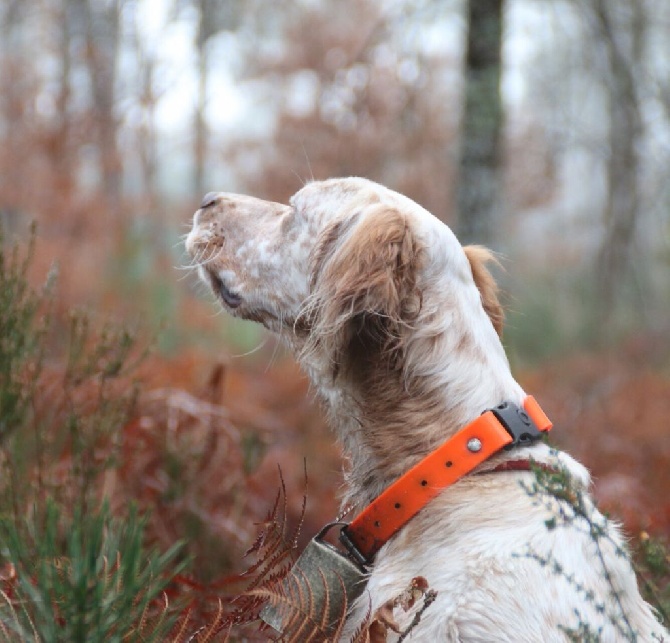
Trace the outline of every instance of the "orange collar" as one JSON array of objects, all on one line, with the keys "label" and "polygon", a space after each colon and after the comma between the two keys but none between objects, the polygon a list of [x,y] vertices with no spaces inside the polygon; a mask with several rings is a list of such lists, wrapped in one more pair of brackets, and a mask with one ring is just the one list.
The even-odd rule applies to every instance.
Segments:
[{"label": "orange collar", "polygon": [[523,410],[509,401],[485,412],[413,467],[385,490],[350,523],[341,530],[340,539],[352,557],[362,564],[369,564],[380,548],[400,529],[445,488],[451,485],[502,449],[509,449],[530,444],[552,428],[552,424],[533,397],[529,396],[524,399]]}]

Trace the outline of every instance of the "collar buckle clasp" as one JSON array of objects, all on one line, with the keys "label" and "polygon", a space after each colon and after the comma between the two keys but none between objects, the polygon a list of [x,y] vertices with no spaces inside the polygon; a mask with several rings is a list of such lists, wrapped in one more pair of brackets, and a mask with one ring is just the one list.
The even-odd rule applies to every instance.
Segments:
[{"label": "collar buckle clasp", "polygon": [[511,435],[513,441],[504,447],[505,450],[510,450],[518,446],[527,446],[541,438],[544,434],[533,420],[527,411],[510,402],[503,402],[502,404],[490,409],[505,429]]}]

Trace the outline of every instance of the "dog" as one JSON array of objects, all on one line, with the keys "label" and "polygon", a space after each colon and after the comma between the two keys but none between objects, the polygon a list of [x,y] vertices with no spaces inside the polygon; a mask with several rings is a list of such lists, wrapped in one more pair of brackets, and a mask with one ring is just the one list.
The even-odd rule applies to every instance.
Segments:
[{"label": "dog", "polygon": [[[495,282],[487,266],[493,255],[481,246],[462,246],[447,226],[409,198],[364,178],[341,178],[305,184],[286,205],[230,193],[209,193],[196,213],[185,246],[200,274],[230,315],[258,322],[278,335],[291,348],[323,400],[346,459],[343,505],[358,513],[375,501],[383,491],[487,410],[505,402],[522,409],[528,397],[512,375],[500,338],[504,316]],[[417,609],[395,609],[388,640],[399,640],[402,630],[418,641],[546,643],[565,640],[636,641],[670,640],[641,594],[618,528],[597,511],[588,494],[589,474],[581,464],[537,439],[508,450],[500,449],[448,487],[442,489],[384,543],[368,563],[367,589],[350,607],[341,639],[346,641],[369,615],[391,604],[415,578],[424,578],[437,595],[417,620]],[[561,472],[570,482],[562,494],[538,493],[536,466],[548,472]],[[521,461],[537,463],[526,467],[504,466]]]}]

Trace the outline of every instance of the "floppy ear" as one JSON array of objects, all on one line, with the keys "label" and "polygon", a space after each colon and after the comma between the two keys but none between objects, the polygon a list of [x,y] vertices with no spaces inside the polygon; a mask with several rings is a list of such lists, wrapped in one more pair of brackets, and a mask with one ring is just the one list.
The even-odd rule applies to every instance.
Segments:
[{"label": "floppy ear", "polygon": [[390,358],[389,364],[396,361],[393,357],[402,346],[402,329],[417,317],[421,304],[421,299],[416,287],[420,250],[406,217],[396,209],[377,203],[352,216],[331,225],[323,234],[312,256],[312,293],[308,311],[311,323],[311,343],[325,349],[333,364],[335,374],[347,359],[347,355],[356,352],[371,355],[382,353]]},{"label": "floppy ear", "polygon": [[471,245],[463,248],[471,267],[473,277],[476,285],[480,292],[482,304],[485,311],[488,315],[498,335],[502,336],[504,318],[505,314],[502,306],[499,301],[498,296],[499,289],[493,277],[487,267],[488,262],[499,263],[491,251],[481,246]]}]

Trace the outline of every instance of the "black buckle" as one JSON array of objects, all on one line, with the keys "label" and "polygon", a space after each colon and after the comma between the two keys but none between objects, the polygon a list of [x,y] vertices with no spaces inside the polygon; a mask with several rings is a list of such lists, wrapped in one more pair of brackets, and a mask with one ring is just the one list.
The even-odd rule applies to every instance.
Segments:
[{"label": "black buckle", "polygon": [[513,439],[513,442],[503,448],[509,450],[518,446],[526,446],[531,444],[543,436],[543,432],[541,432],[525,410],[510,402],[503,402],[502,404],[490,409]]},{"label": "black buckle", "polygon": [[369,565],[370,561],[362,554],[350,538],[347,532],[348,525],[346,525],[340,530],[339,537],[340,543],[344,546],[350,558],[362,566]]}]

